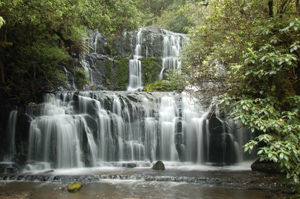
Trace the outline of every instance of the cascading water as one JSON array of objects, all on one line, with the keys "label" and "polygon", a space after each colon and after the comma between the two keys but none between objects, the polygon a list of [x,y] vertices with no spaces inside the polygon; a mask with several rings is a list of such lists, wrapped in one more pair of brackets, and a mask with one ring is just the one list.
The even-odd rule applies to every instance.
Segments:
[{"label": "cascading water", "polygon": [[127,90],[130,91],[136,91],[141,90],[143,89],[142,82],[142,68],[141,61],[138,59],[142,58],[141,52],[142,38],[142,34],[143,28],[140,28],[136,36],[136,43],[133,57],[134,58],[129,60],[129,86]]},{"label": "cascading water", "polygon": [[179,57],[184,40],[183,42],[184,35],[183,34],[179,34],[168,32],[170,31],[163,30],[164,35],[163,38],[163,46],[162,65],[162,69],[160,73],[159,78],[161,81],[163,78],[163,73],[165,69],[173,70],[178,69],[180,68],[180,64]]},{"label": "cascading water", "polygon": [[143,27],[135,34],[130,32],[126,32],[122,35],[114,37],[109,37],[101,34],[97,31],[94,31],[90,34],[88,34],[89,39],[85,40],[90,48],[88,53],[80,57],[79,61],[84,71],[78,71],[78,73],[81,77],[84,73],[88,81],[88,85],[81,85],[77,83],[67,75],[67,81],[74,84],[68,88],[88,90],[116,90],[139,91],[143,90],[143,84],[148,84],[163,78],[163,74],[165,70],[171,70],[180,68],[180,63],[178,60],[178,55],[179,55],[185,39],[184,35],[161,29],[148,27]]},{"label": "cascading water", "polygon": [[185,100],[183,103],[183,112],[182,121],[183,131],[184,149],[186,155],[185,157],[185,161],[194,162],[198,163],[199,164],[204,163],[204,151],[206,151],[204,147],[204,143],[209,143],[204,140],[204,133],[209,133],[208,129],[205,129],[205,125],[207,120],[207,113],[203,111],[192,111],[200,108],[193,107],[196,105],[192,105],[187,101],[189,100]]},{"label": "cascading water", "polygon": [[[175,107],[175,99],[171,97],[167,96],[165,96],[161,98],[161,102],[159,112],[159,121],[161,130],[161,134],[160,143],[161,149],[160,153],[161,155],[161,159],[166,160],[174,161],[178,161],[178,154],[175,145],[175,127],[176,121],[179,115],[178,112]],[[164,147],[167,146],[169,147]]]},{"label": "cascading water", "polygon": [[[60,168],[83,167],[82,158],[82,153],[80,149],[80,134],[84,129],[85,131],[86,125],[83,113],[80,115],[72,116],[72,106],[69,105],[68,101],[65,101],[66,95],[63,101],[51,97],[48,94],[43,105],[43,113],[32,121],[30,125],[29,136],[29,145],[28,162],[39,163],[31,165],[36,169],[44,169],[53,167]],[[80,104],[84,106],[84,101]],[[90,132],[86,132],[87,136]],[[52,163],[55,165],[50,165]]]},{"label": "cascading water", "polygon": [[[76,168],[90,166],[92,167],[125,162],[131,162],[143,164],[158,160],[169,162],[188,162],[199,165],[208,163],[210,158],[207,149],[213,150],[211,145],[216,143],[209,141],[214,133],[212,128],[207,128],[208,114],[204,111],[196,111],[189,103],[189,98],[186,94],[166,93],[136,93],[132,94],[125,92],[86,92],[72,93],[60,93],[55,96],[47,95],[44,103],[38,106],[43,110],[41,115],[33,117],[30,127],[29,150],[28,157],[28,169],[65,168]],[[231,147],[216,147],[220,156],[218,160],[214,159],[215,162],[232,164],[243,160],[241,150],[243,143],[241,136],[248,136],[249,132],[244,131],[243,135],[231,129],[226,131],[223,136],[231,135],[231,141],[225,143]],[[233,161],[226,162],[226,153],[236,154]]]},{"label": "cascading water", "polygon": [[[70,168],[91,167],[118,164],[129,162],[137,164],[144,164],[159,160],[178,164],[185,163],[200,165],[212,163],[221,164],[232,164],[244,161],[249,158],[242,153],[242,146],[250,137],[250,132],[246,129],[237,129],[233,121],[222,118],[218,112],[214,118],[210,118],[210,114],[201,108],[191,104],[189,95],[185,93],[159,93],[96,91],[84,92],[62,92],[55,95],[45,94],[44,103],[34,106],[38,111],[32,111],[29,106],[26,114],[31,118],[29,131],[27,165],[28,169]],[[163,45],[156,45],[160,48],[149,48],[150,44],[154,39],[145,33],[146,28],[140,28],[136,36],[133,57],[129,61],[129,84],[128,91],[137,91],[142,90],[142,68],[140,59],[150,54],[154,56],[162,57],[162,68],[160,76],[162,80],[164,70],[181,68],[178,59],[184,39],[184,35],[158,29],[154,31],[161,40]],[[101,68],[96,70],[96,63],[115,63],[114,59],[102,54],[104,47],[99,45],[108,41],[103,38],[100,43],[101,33],[95,32],[89,41],[90,45],[94,48],[82,63],[88,73],[88,79],[92,85],[101,82],[93,78],[93,74],[98,70],[99,74],[105,73]],[[11,115],[10,122],[10,147],[7,156],[9,160],[15,155],[14,128],[17,114],[15,110]],[[144,40],[149,42],[143,48]],[[112,69],[107,75],[113,74]],[[226,126],[233,126],[232,130]],[[142,49],[147,51],[142,53]]]},{"label": "cascading water", "polygon": [[[83,68],[85,72],[86,77],[90,84],[90,86],[93,86],[94,84],[93,70],[90,70],[97,64],[93,63],[93,59],[92,58],[90,62],[87,60],[86,60],[84,56],[80,58],[80,63]],[[98,39],[101,38],[102,35],[96,30],[91,34],[89,34],[90,39],[87,41],[89,45],[92,50],[89,53],[89,55],[93,56],[97,56],[98,44]]]},{"label": "cascading water", "polygon": [[7,140],[8,146],[7,153],[4,158],[4,161],[7,162],[11,162],[13,158],[16,153],[15,139],[16,129],[17,119],[18,111],[16,110],[12,110],[10,114],[7,127]]}]

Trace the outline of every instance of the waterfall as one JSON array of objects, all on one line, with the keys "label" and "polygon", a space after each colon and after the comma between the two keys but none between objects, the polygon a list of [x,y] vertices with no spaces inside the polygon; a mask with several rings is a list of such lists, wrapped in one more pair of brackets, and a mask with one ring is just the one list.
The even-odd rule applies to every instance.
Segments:
[{"label": "waterfall", "polygon": [[[30,128],[28,160],[29,164],[28,168],[35,169],[58,168],[77,168],[89,166],[93,167],[110,164],[126,162],[150,162],[158,160],[175,163],[185,162],[198,165],[210,163],[210,161],[227,164],[238,163],[246,160],[242,153],[243,136],[247,137],[250,132],[245,129],[233,130],[222,126],[222,142],[216,144],[212,138],[215,128],[207,127],[209,119],[207,112],[199,107],[195,107],[190,104],[190,96],[184,93],[180,94],[172,93],[153,93],[99,92],[79,92],[59,93],[54,96],[49,94],[45,98],[45,102],[39,106],[43,110],[41,115],[33,117]],[[217,150],[221,149],[221,156],[216,158],[207,157],[216,152],[212,146]],[[233,154],[234,160],[228,160],[227,153]],[[223,123],[216,119],[218,125]],[[231,140],[228,141],[228,134]]]},{"label": "waterfall", "polygon": [[7,128],[7,142],[8,144],[7,153],[4,158],[4,161],[7,162],[11,162],[13,158],[16,153],[15,138],[16,131],[17,119],[18,111],[16,110],[14,110],[10,112]]},{"label": "waterfall", "polygon": [[[127,57],[118,57],[122,50],[118,49],[113,56],[108,46],[108,39],[95,30],[88,41],[91,48],[90,53],[82,58],[81,64],[86,72],[87,78],[93,88],[104,88],[100,86],[105,80],[108,86],[115,86],[111,81],[129,72],[128,81],[129,85],[126,91],[103,91],[59,92],[55,94],[45,94],[43,103],[39,104],[34,107],[37,111],[27,110],[26,115],[31,118],[29,129],[27,159],[27,169],[32,170],[60,168],[72,168],[93,167],[133,163],[137,164],[148,163],[159,160],[166,162],[178,164],[191,164],[195,165],[212,164],[223,165],[240,163],[253,158],[242,153],[242,147],[251,137],[250,130],[243,128],[239,128],[233,121],[221,116],[220,111],[216,110],[216,114],[212,117],[212,113],[202,108],[201,104],[195,105],[191,96],[186,93],[156,93],[135,92],[143,90],[142,75],[142,66],[141,59],[149,55],[156,60],[162,59],[162,69],[156,66],[157,78],[162,79],[164,70],[180,69],[180,63],[178,59],[184,40],[184,35],[175,33],[169,31],[151,28],[140,28],[136,35],[130,37],[132,46],[126,48]],[[10,161],[16,153],[15,135],[17,116],[17,111],[12,111],[9,118],[8,131],[10,136],[8,140],[8,152],[5,160]],[[102,54],[110,51],[110,55]],[[126,69],[115,72],[119,68]],[[128,60],[128,55],[133,59]],[[115,61],[115,57],[121,58]]]},{"label": "waterfall", "polygon": [[142,58],[141,48],[142,42],[142,34],[143,28],[140,28],[136,36],[136,41],[133,58],[129,60],[129,86],[127,90],[130,91],[136,91],[141,90],[143,89],[142,82],[142,68],[141,61],[138,59]]},{"label": "waterfall", "polygon": [[173,70],[178,69],[179,69],[181,64],[179,60],[178,61],[179,57],[183,43],[183,41],[184,35],[182,34],[175,33],[165,30],[163,30],[163,35],[164,33],[163,40],[163,44],[162,63],[162,69],[160,73],[159,78],[161,81],[163,78],[163,73],[165,69]]},{"label": "waterfall", "polygon": [[204,111],[203,107],[199,105],[193,103],[193,99],[185,93],[183,93],[184,97],[182,104],[182,119],[183,133],[185,160],[189,162],[193,162],[197,164],[203,164],[205,161],[205,157],[208,157],[207,154],[210,151],[204,146],[209,144],[209,139],[204,139],[209,137],[210,133],[209,129],[207,128],[207,124],[209,121],[208,116],[208,112]]},{"label": "waterfall", "polygon": [[[90,90],[100,89],[103,90],[114,90],[141,91],[145,83],[151,83],[145,76],[155,70],[155,75],[150,79],[154,81],[163,79],[163,74],[165,70],[171,70],[180,68],[180,62],[178,58],[185,40],[185,35],[161,29],[150,27],[141,27],[136,33],[126,32],[122,35],[111,37],[103,35],[96,30],[87,34],[88,39],[85,41],[88,47],[89,52],[81,56],[79,60],[81,66],[83,70],[77,72],[80,76],[83,71],[88,83],[82,87],[78,84],[74,85],[74,81],[74,79],[67,78],[73,85],[69,85],[69,88],[76,88],[76,85],[79,89]],[[152,58],[159,63],[161,59],[161,64],[149,67],[149,63],[143,66],[142,61],[148,61],[143,58]]]},{"label": "waterfall", "polygon": [[[80,115],[71,115],[72,113],[70,109],[68,102],[55,98],[50,95],[46,95],[43,111],[43,115],[35,118],[30,124],[29,137],[29,143],[28,162],[33,162],[38,164],[30,165],[30,167],[44,169],[53,167],[58,168],[64,168],[81,167],[83,166],[82,159],[82,153],[80,147],[80,134],[82,130],[82,126],[87,128],[84,118]],[[49,164],[54,163],[54,166]]]},{"label": "waterfall", "polygon": [[176,161],[178,160],[178,154],[175,145],[175,126],[176,116],[178,113],[176,115],[176,112],[175,103],[173,98],[168,96],[161,97],[161,101],[159,113],[159,121],[161,128],[161,139],[160,143],[161,149],[161,159],[165,160]]}]

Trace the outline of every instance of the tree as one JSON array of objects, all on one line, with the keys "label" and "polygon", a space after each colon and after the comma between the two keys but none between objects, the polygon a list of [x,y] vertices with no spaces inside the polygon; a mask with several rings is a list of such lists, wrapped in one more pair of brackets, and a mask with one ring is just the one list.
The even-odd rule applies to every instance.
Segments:
[{"label": "tree", "polygon": [[245,145],[245,151],[251,150],[261,142],[265,145],[257,150],[261,160],[267,160],[278,162],[282,171],[287,173],[287,177],[293,179],[295,184],[299,184],[300,166],[300,119],[299,115],[300,101],[300,86],[298,78],[300,74],[299,65],[300,37],[299,1],[279,0],[268,0],[262,1],[252,0],[247,2],[242,0],[218,1],[210,0],[208,6],[199,8],[203,14],[197,22],[197,26],[190,31],[188,44],[182,57],[183,67],[191,76],[189,83],[197,89],[193,92],[201,100],[210,99],[214,96],[219,96],[218,104],[224,108],[231,110],[229,116],[254,132],[256,131],[262,133],[255,139]]},{"label": "tree", "polygon": [[138,9],[140,10],[141,26],[152,26],[161,28],[176,32],[187,33],[187,28],[193,25],[192,21],[189,20],[190,10],[188,5],[189,5],[195,1],[175,0],[134,0]]},{"label": "tree", "polygon": [[0,92],[2,97],[16,103],[26,104],[31,101],[36,101],[38,96],[45,92],[51,92],[56,90],[59,86],[61,82],[65,82],[66,78],[63,71],[67,70],[79,81],[85,81],[85,76],[74,61],[74,58],[80,60],[80,55],[88,49],[87,43],[84,43],[86,29],[97,29],[104,34],[117,35],[123,33],[124,29],[128,30],[137,29],[139,20],[138,11],[132,1],[114,0],[109,1],[101,0],[55,0],[51,1],[43,0],[4,0],[0,2],[0,14],[6,22],[0,29]]},{"label": "tree", "polygon": [[190,1],[174,0],[166,9],[162,10],[161,15],[157,16],[156,17],[153,26],[166,29],[174,32],[183,33],[187,33],[189,28],[193,27],[195,25],[193,20],[191,16],[191,13],[193,13],[194,9],[193,9],[195,5],[199,5],[193,1]]}]

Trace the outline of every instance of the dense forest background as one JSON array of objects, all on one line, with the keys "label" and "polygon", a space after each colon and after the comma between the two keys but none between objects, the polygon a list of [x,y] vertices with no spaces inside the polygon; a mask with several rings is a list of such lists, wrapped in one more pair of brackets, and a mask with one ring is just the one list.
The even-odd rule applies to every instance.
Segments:
[{"label": "dense forest background", "polygon": [[97,29],[101,34],[116,37],[126,31],[134,31],[143,26],[156,26],[174,31],[188,33],[188,27],[192,25],[185,12],[181,12],[181,7],[191,3],[180,0],[132,0],[128,1],[114,0],[107,1],[101,0],[57,0],[53,1],[21,0],[5,0],[0,2],[0,28],[0,92],[1,96],[12,103],[21,104],[25,104],[38,101],[38,97],[45,92],[54,92],[61,83],[65,81],[65,72],[66,70],[74,77],[77,84],[87,84],[83,69],[77,64],[82,54],[88,51],[90,47],[85,41],[89,30]]},{"label": "dense forest background", "polygon": [[263,142],[263,146],[258,151],[261,160],[267,160],[279,163],[281,170],[286,173],[288,178],[293,179],[294,185],[299,185],[300,165],[300,119],[299,115],[300,103],[299,65],[300,41],[300,7],[299,0],[229,0],[225,1],[213,0],[186,1],[180,0],[56,0],[49,1],[43,0],[1,0],[0,6],[0,94],[3,101],[16,104],[26,104],[37,101],[38,96],[45,92],[55,92],[59,83],[65,81],[63,70],[68,70],[75,78],[77,82],[85,83],[85,74],[75,61],[90,47],[84,42],[87,30],[97,29],[103,34],[114,36],[120,35],[124,31],[134,31],[140,26],[153,26],[188,34],[188,42],[181,57],[182,65],[181,73],[174,73],[169,75],[169,81],[182,82],[192,89],[188,91],[198,99],[195,103],[205,102],[219,95],[217,102],[219,106],[231,111],[228,116],[232,118],[243,126],[248,126],[253,131],[262,133],[256,139],[249,142],[245,147],[245,151],[253,149],[257,145]]}]

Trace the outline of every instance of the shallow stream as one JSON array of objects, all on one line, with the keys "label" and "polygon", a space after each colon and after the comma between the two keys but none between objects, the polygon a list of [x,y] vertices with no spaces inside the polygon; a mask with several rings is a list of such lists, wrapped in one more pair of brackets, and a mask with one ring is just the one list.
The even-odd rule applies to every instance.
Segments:
[{"label": "shallow stream", "polygon": [[65,190],[66,184],[49,182],[2,182],[0,188],[0,198],[26,198],[26,196],[33,199],[50,198],[71,198],[73,199],[78,198],[82,199],[97,198],[108,199],[139,198],[188,198],[211,199],[222,199],[226,198],[249,199],[279,198],[283,198],[284,194],[275,193],[258,190],[251,190],[220,188],[222,187],[207,185],[200,185],[192,183],[162,182],[148,182],[140,180],[102,180],[99,182],[85,183],[79,192],[71,193]]},{"label": "shallow stream", "polygon": [[[197,167],[188,166],[172,167],[168,166],[165,171],[155,171],[148,167],[136,168],[106,167],[61,170],[40,171],[28,173],[10,174],[0,174],[0,198],[73,198],[91,198],[114,199],[133,199],[152,198],[156,199],[161,198],[184,198],[217,199],[231,198],[246,199],[289,198],[291,195],[277,191],[283,189],[278,182],[279,177],[263,174],[252,173],[249,167],[240,166],[220,167]],[[77,181],[82,182],[83,186],[77,193],[70,193],[66,190],[68,185]]]}]

